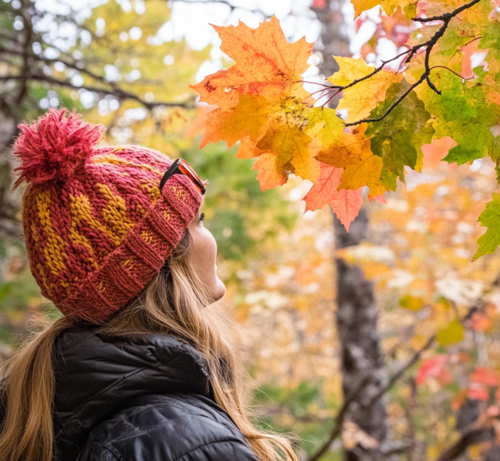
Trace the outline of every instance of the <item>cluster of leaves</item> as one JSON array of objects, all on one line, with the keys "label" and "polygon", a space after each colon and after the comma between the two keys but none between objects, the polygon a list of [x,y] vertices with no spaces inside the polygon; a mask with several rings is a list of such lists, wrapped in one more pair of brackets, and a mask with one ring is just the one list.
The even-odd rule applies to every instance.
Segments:
[{"label": "cluster of leaves", "polygon": [[[321,107],[315,106],[314,94],[307,94],[302,85],[301,74],[305,72],[312,46],[303,39],[291,44],[287,42],[275,17],[253,30],[243,24],[227,27],[215,27],[222,41],[221,49],[235,61],[235,66],[208,76],[194,88],[200,93],[201,100],[219,107],[209,113],[202,145],[223,140],[230,146],[240,141],[237,158],[257,158],[254,167],[263,190],[283,185],[291,173],[315,183],[305,198],[307,210],[316,210],[329,202],[347,229],[362,205],[363,188],[368,187],[368,199],[383,201],[383,193],[396,191],[397,179],[404,183],[407,168],[421,172],[423,158],[422,147],[433,140],[451,137],[455,143],[443,160],[460,165],[487,156],[500,162],[497,125],[500,113],[499,72],[499,39],[496,6],[485,0],[473,0],[469,3],[397,1],[382,5],[386,13],[402,15],[418,24],[405,45],[405,51],[375,68],[368,66],[362,58],[335,57],[340,68],[318,92],[324,102]],[[492,252],[500,242],[498,219],[500,200],[497,196],[489,205],[479,220],[489,228],[474,258]],[[471,60],[465,49],[472,45],[488,51],[488,66],[476,67],[469,77],[461,75],[465,58]],[[381,2],[353,0],[356,16]],[[336,111],[327,107],[328,100],[341,93],[342,97]],[[388,68],[395,63],[397,70]]]}]

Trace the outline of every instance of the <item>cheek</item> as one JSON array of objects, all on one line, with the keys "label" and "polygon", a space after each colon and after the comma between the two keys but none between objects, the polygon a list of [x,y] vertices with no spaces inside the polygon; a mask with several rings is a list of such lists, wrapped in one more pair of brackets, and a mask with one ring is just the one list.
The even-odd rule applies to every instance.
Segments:
[{"label": "cheek", "polygon": [[211,267],[215,267],[217,248],[215,240],[211,233],[204,228],[201,228],[195,232],[192,232],[193,241],[192,256],[192,262],[195,267],[203,268],[207,270]]}]

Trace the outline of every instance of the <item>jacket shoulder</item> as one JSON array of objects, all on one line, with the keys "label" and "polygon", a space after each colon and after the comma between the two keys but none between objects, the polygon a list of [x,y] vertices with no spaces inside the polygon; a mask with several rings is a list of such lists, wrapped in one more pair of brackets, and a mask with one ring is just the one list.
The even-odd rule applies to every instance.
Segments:
[{"label": "jacket shoulder", "polygon": [[201,395],[189,394],[172,394],[167,396],[163,395],[146,396],[136,401],[129,407],[98,426],[92,431],[78,461],[122,461],[126,460],[143,461],[236,461],[258,461],[245,438],[226,413],[211,400]]}]

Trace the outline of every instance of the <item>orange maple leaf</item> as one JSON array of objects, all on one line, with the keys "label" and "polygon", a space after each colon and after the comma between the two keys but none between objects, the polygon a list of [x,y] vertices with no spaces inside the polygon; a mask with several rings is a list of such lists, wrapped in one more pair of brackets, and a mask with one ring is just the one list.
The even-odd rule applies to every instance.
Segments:
[{"label": "orange maple leaf", "polygon": [[287,94],[300,100],[307,98],[307,93],[299,83],[301,74],[305,72],[309,66],[306,62],[310,56],[313,45],[305,41],[305,37],[294,43],[288,43],[277,19],[273,16],[269,22],[265,21],[257,29],[253,29],[241,22],[236,26],[223,27],[219,26],[213,26],[222,40],[221,49],[235,61],[235,65],[227,70],[222,70],[208,76],[200,83],[191,87],[200,93],[200,100],[219,106],[223,110],[235,107],[238,103],[240,94],[263,95],[271,101],[277,101]]},{"label": "orange maple leaf", "polygon": [[287,183],[287,175],[278,171],[276,167],[276,155],[269,153],[265,153],[260,155],[252,169],[258,171],[257,179],[260,184],[261,190],[265,191]]},{"label": "orange maple leaf", "polygon": [[350,224],[358,214],[362,203],[363,197],[362,193],[363,187],[356,190],[337,190],[340,184],[343,170],[320,162],[320,174],[316,182],[304,198],[306,205],[306,211],[310,210],[313,211],[322,208],[325,204],[330,203],[334,212],[345,227],[348,232]]}]

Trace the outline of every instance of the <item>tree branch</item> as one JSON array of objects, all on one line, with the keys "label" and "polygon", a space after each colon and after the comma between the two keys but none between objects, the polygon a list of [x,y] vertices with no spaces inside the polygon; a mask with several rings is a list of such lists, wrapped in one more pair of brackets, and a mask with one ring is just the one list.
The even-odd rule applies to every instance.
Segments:
[{"label": "tree branch", "polygon": [[423,82],[426,76],[426,73],[424,73],[417,82],[411,85],[409,89],[395,101],[383,115],[377,118],[367,118],[354,122],[345,124],[345,126],[355,126],[364,123],[373,122],[377,122],[382,120],[389,115],[396,106],[400,104],[405,97],[415,88]]},{"label": "tree branch", "polygon": [[441,95],[441,91],[437,89],[430,79],[430,73],[432,69],[430,66],[430,55],[434,46],[444,34],[451,20],[457,15],[463,11],[477,4],[481,0],[474,0],[457,8],[453,11],[442,15],[429,18],[413,18],[414,21],[425,23],[439,20],[443,21],[443,25],[439,28],[431,38],[425,42],[414,46],[408,50],[387,61],[383,61],[382,64],[371,73],[364,77],[356,80],[345,86],[336,86],[339,90],[344,90],[353,86],[364,80],[370,78],[380,71],[384,67],[386,63],[393,61],[405,54],[409,54],[404,63],[409,63],[418,50],[424,47],[426,48],[425,57],[425,70],[417,82],[414,83],[407,92],[395,101],[387,111],[380,118],[367,118],[354,122],[346,124],[346,126],[355,126],[363,123],[383,121],[396,106],[400,104],[405,97],[416,87],[426,80],[429,87],[439,95]]},{"label": "tree branch", "polygon": [[494,433],[492,428],[487,426],[474,424],[472,427],[465,431],[457,441],[438,457],[437,461],[453,461],[462,455],[470,445],[473,445],[484,436],[490,435],[494,438]]},{"label": "tree branch", "polygon": [[[115,96],[118,100],[134,100],[150,110],[156,107],[182,107],[187,109],[195,107],[195,98],[193,97],[191,101],[189,100],[181,103],[160,101],[156,102],[149,102],[144,100],[135,94],[118,88],[111,89],[107,89],[89,85],[76,86],[71,82],[44,75],[30,74],[28,76],[28,80],[35,81],[40,81],[77,90],[83,89],[97,93]],[[8,75],[0,76],[0,81],[16,80],[20,80],[25,77],[21,74],[19,75]]]},{"label": "tree branch", "polygon": [[[350,405],[354,402],[369,380],[365,378],[361,384],[356,389],[350,397],[345,401],[334,420],[334,426],[328,438],[318,450],[308,461],[317,461],[326,454],[332,442],[340,435],[344,418],[348,410]],[[395,373],[384,387],[380,389],[378,393],[374,396],[366,406],[372,406],[384,396],[407,371],[412,366],[419,360],[422,354],[432,346],[437,336],[433,334],[419,350],[415,352],[405,365],[402,366],[399,371]]]},{"label": "tree branch", "polygon": [[427,341],[420,349],[416,351],[408,361],[392,376],[384,387],[380,389],[378,393],[372,398],[368,405],[368,406],[372,406],[390,390],[396,383],[407,371],[410,368],[421,358],[422,353],[429,349],[434,343],[436,339],[436,335],[432,335]]},{"label": "tree branch", "polygon": [[23,34],[24,38],[23,51],[24,49],[23,58],[22,77],[20,80],[19,92],[15,102],[19,105],[23,100],[27,93],[28,83],[28,78],[30,63],[29,59],[28,52],[31,46],[33,33],[31,19],[28,15],[27,8],[23,0],[21,11],[21,16],[23,21],[25,33]]},{"label": "tree branch", "polygon": [[340,434],[342,429],[344,418],[350,406],[356,399],[371,379],[371,376],[366,376],[358,385],[354,390],[349,398],[345,400],[338,413],[334,420],[334,425],[327,440],[323,444],[309,459],[308,461],[318,461],[328,450],[331,444]]},{"label": "tree branch", "polygon": [[114,85],[114,82],[110,82],[106,80],[103,76],[98,75],[89,70],[85,67],[80,67],[78,62],[72,63],[68,61],[63,58],[49,58],[25,51],[23,52],[3,47],[0,46],[0,53],[3,53],[23,57],[26,61],[27,57],[40,62],[51,64],[54,64],[60,62],[70,69],[73,69],[105,84],[112,86]]}]

